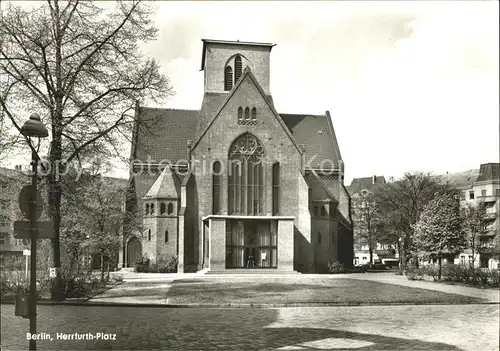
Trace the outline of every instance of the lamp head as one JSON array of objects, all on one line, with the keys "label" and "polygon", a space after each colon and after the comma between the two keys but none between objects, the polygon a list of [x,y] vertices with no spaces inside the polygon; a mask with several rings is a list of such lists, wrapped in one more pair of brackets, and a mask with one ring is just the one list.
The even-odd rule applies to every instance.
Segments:
[{"label": "lamp head", "polygon": [[48,136],[48,132],[47,130],[41,121],[40,117],[37,113],[33,113],[30,117],[29,120],[24,123],[24,124],[21,128],[21,132],[24,136],[29,137],[33,137],[44,138]]}]

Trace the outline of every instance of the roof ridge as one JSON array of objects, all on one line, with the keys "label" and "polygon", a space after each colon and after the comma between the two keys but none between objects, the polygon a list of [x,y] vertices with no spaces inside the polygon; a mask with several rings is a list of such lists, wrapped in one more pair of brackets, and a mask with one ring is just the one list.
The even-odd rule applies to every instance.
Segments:
[{"label": "roof ridge", "polygon": [[327,115],[325,114],[317,114],[299,113],[285,113],[279,112],[280,115],[297,116],[302,116],[319,117],[327,117]]},{"label": "roof ridge", "polygon": [[201,110],[197,109],[181,109],[177,108],[159,107],[154,107],[140,106],[139,109],[159,110],[165,110],[178,111],[182,111],[199,112]]}]

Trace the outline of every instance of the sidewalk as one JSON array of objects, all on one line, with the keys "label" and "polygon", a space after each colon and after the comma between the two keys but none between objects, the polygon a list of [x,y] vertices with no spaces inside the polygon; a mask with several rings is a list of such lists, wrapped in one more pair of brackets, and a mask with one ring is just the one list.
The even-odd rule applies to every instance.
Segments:
[{"label": "sidewalk", "polygon": [[344,274],[336,275],[337,278],[343,278],[365,280],[373,281],[377,282],[410,287],[437,291],[484,299],[491,303],[500,303],[500,291],[496,289],[483,289],[458,285],[451,285],[442,283],[425,281],[408,280],[406,276],[396,275],[393,273],[367,273],[363,274]]}]

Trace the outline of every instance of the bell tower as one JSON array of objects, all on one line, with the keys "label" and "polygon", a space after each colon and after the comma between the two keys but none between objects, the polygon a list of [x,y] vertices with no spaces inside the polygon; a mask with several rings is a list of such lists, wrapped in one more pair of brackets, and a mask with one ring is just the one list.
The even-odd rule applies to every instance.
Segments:
[{"label": "bell tower", "polygon": [[201,68],[204,72],[204,93],[220,93],[229,92],[238,81],[246,67],[249,67],[264,90],[266,94],[270,94],[270,53],[272,48],[276,44],[266,43],[248,42],[202,39],[203,45]]}]

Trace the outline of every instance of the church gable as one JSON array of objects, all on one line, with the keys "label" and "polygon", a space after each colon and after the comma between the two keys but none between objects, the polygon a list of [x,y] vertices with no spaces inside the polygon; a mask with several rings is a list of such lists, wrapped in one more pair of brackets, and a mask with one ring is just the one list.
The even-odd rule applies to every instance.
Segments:
[{"label": "church gable", "polygon": [[269,144],[274,145],[279,140],[278,147],[287,147],[289,153],[300,154],[300,149],[297,142],[289,130],[256,80],[251,71],[247,69],[241,78],[214,115],[201,134],[199,139],[195,143],[193,149],[196,153],[200,143],[222,143],[227,149],[234,138],[243,133],[248,132],[253,134],[262,141],[264,145]]}]

